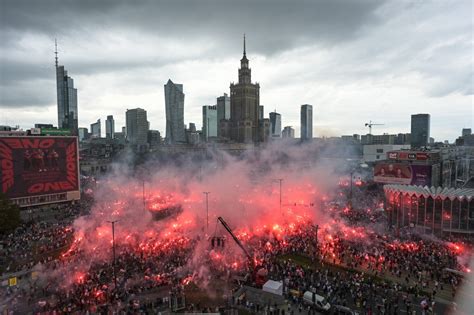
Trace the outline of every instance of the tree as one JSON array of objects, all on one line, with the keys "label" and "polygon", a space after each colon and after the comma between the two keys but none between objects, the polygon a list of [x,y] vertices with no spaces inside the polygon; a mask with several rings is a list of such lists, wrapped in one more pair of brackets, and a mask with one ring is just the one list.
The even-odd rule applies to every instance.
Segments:
[{"label": "tree", "polygon": [[5,234],[13,230],[21,224],[20,211],[19,207],[10,201],[4,193],[0,193],[0,234]]}]

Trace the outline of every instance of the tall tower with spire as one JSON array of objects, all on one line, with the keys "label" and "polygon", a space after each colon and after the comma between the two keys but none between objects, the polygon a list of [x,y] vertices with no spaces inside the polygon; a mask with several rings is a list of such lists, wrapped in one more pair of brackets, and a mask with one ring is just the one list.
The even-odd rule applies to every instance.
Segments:
[{"label": "tall tower with spire", "polygon": [[238,71],[238,83],[231,83],[230,88],[230,99],[231,115],[228,124],[228,137],[235,142],[244,143],[256,143],[262,141],[260,129],[261,122],[259,120],[259,108],[260,102],[259,93],[260,87],[258,83],[253,84],[251,81],[251,70],[249,67],[249,61],[246,55],[246,38],[244,33],[243,44],[243,56],[241,60],[241,65]]},{"label": "tall tower with spire", "polygon": [[68,76],[67,72],[63,66],[58,64],[58,59],[57,42],[55,39],[55,62],[57,85],[57,95],[58,117],[58,128],[70,130],[72,135],[78,135],[78,117],[77,94],[77,90],[74,86],[74,80]]}]

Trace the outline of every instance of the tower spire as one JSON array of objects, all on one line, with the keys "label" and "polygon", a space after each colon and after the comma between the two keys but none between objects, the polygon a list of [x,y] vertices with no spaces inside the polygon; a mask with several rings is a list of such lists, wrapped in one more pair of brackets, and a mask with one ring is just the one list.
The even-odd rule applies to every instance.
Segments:
[{"label": "tower spire", "polygon": [[57,44],[57,40],[55,37],[55,65],[57,69],[58,66],[58,55]]},{"label": "tower spire", "polygon": [[243,56],[246,57],[246,39],[245,34],[244,32],[243,39]]}]

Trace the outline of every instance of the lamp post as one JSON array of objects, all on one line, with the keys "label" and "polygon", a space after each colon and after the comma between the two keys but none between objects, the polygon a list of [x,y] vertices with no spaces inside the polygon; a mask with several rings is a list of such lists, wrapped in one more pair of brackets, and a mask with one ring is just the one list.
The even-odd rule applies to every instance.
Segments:
[{"label": "lamp post", "polygon": [[143,207],[144,211],[146,210],[146,206],[145,193],[145,180],[142,180],[142,193]]},{"label": "lamp post", "polygon": [[283,178],[279,178],[274,180],[279,181],[279,202],[280,214],[282,214],[282,184]]},{"label": "lamp post", "polygon": [[115,289],[117,288],[116,269],[116,263],[115,244],[115,223],[119,221],[117,220],[115,220],[111,221],[106,221],[112,224],[112,240],[113,258],[113,273]]},{"label": "lamp post", "polygon": [[350,187],[349,204],[351,210],[352,208],[352,204],[353,188],[353,172],[355,171],[351,170],[350,173]]},{"label": "lamp post", "polygon": [[208,202],[208,195],[211,193],[209,192],[204,192],[202,193],[206,195],[206,227],[208,231],[209,225],[209,219]]}]

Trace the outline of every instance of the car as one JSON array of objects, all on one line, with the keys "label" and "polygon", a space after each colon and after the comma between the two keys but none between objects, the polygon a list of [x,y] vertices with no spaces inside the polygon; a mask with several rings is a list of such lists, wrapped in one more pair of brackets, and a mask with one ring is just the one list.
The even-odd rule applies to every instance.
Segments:
[{"label": "car", "polygon": [[353,310],[348,307],[341,305],[333,305],[331,309],[331,314],[346,315],[359,315],[359,313]]},{"label": "car", "polygon": [[330,310],[331,306],[324,297],[313,292],[307,291],[303,294],[303,302],[309,305],[315,306],[318,310],[322,311],[327,312]]}]

